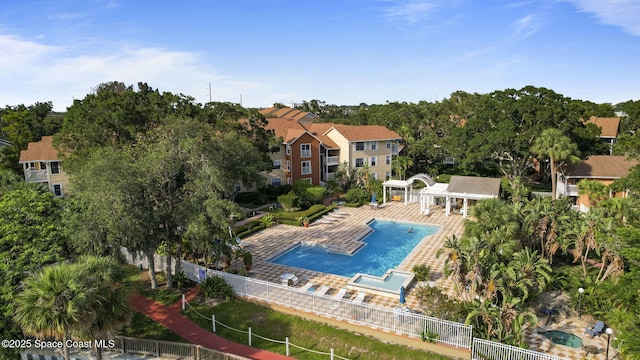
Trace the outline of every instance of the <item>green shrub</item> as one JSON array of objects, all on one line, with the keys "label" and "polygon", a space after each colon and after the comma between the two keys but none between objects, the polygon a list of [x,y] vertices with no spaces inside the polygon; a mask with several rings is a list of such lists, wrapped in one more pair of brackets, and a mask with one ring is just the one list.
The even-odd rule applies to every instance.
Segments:
[{"label": "green shrub", "polygon": [[291,211],[300,208],[300,204],[301,200],[299,196],[292,192],[289,192],[291,193],[280,195],[277,199],[278,203],[280,203],[285,211]]},{"label": "green shrub", "polygon": [[184,272],[181,271],[173,275],[173,280],[175,283],[178,289],[182,289],[181,290],[185,288],[189,281],[187,277]]},{"label": "green shrub", "polygon": [[225,299],[230,300],[234,297],[234,291],[232,286],[226,283],[226,281],[222,277],[216,276],[208,277],[200,283],[200,287],[202,292],[205,297],[212,298],[210,297],[217,298],[224,297]]},{"label": "green shrub", "polygon": [[418,281],[428,281],[430,278],[431,267],[427,265],[423,264],[419,265],[415,265],[412,269],[412,270],[415,274],[415,279]]},{"label": "green shrub", "polygon": [[365,204],[369,202],[370,200],[370,195],[365,189],[359,188],[350,188],[345,195],[345,199],[346,199],[348,203],[361,204]]},{"label": "green shrub", "polygon": [[315,187],[310,187],[306,189],[305,195],[305,199],[312,203],[316,204],[321,203],[324,198],[325,198],[327,191],[328,190],[324,187],[320,186],[313,186]]},{"label": "green shrub", "polygon": [[273,226],[276,222],[275,216],[271,214],[267,214],[267,215],[261,217],[259,221],[261,222],[259,223],[265,227],[265,228],[269,228]]}]

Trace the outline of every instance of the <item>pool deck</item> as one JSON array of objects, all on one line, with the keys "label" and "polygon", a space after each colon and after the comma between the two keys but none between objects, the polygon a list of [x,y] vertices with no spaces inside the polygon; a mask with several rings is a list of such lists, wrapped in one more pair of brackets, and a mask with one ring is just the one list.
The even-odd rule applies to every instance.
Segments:
[{"label": "pool deck", "polygon": [[[294,273],[299,278],[299,287],[310,281],[316,284],[330,286],[332,289],[329,295],[346,286],[350,278],[326,273],[274,264],[267,261],[300,243],[312,244],[346,252],[361,245],[360,239],[372,229],[366,224],[374,219],[384,219],[431,225],[436,225],[441,227],[437,234],[424,238],[396,269],[410,272],[414,265],[425,264],[432,267],[431,280],[450,294],[454,295],[452,282],[442,277],[445,256],[436,259],[436,252],[443,244],[446,238],[453,235],[460,236],[463,231],[463,219],[461,215],[453,215],[446,217],[444,210],[433,208],[429,216],[419,214],[419,204],[407,204],[392,202],[380,206],[376,209],[366,206],[358,208],[339,207],[325,222],[314,222],[308,228],[296,226],[278,225],[242,240],[250,246],[246,249],[251,251],[254,257],[253,266],[249,276],[279,284],[282,273]],[[367,298],[368,303],[379,306],[394,307],[398,305],[398,297],[370,294]],[[413,287],[407,290],[405,305],[419,310],[418,300],[412,294]],[[347,297],[354,298],[357,291],[352,290],[347,293]]]},{"label": "pool deck", "polygon": [[[383,219],[441,226],[437,233],[423,239],[396,269],[410,272],[414,265],[425,264],[431,267],[431,281],[449,295],[455,297],[453,282],[443,277],[445,254],[436,259],[436,253],[443,245],[446,239],[454,235],[461,237],[464,230],[464,218],[458,214],[446,215],[444,209],[435,206],[431,207],[430,215],[419,214],[419,203],[414,203],[390,202],[375,209],[368,206],[357,208],[340,207],[329,216],[313,223],[307,228],[298,226],[278,225],[260,232],[243,240],[247,244],[247,248],[253,255],[253,267],[250,273],[251,277],[280,284],[280,276],[285,273],[294,273],[299,280],[298,286],[302,287],[310,281],[317,285],[331,287],[329,295],[334,294],[347,285],[350,279],[346,277],[271,263],[267,261],[273,258],[302,242],[341,251],[348,252],[361,245],[360,239],[371,230],[366,224],[374,219]],[[525,335],[530,349],[569,359],[605,359],[606,335],[591,339],[583,330],[591,321],[584,319],[570,318],[545,328],[548,330],[558,330],[572,333],[582,338],[584,345],[593,345],[601,351],[597,354],[586,354],[582,348],[576,349],[554,343],[536,331],[526,330]],[[397,296],[376,294],[369,292],[365,302],[373,305],[393,308],[399,305]],[[407,291],[405,305],[415,310],[420,310],[418,301],[413,292],[416,282]],[[353,299],[357,294],[357,290],[349,290],[345,297]],[[615,353],[612,347],[610,357]]]}]

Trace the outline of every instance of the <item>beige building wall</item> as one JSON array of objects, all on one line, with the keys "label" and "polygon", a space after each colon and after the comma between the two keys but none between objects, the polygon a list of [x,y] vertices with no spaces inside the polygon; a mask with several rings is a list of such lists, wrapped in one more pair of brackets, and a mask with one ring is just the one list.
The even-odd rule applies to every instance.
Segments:
[{"label": "beige building wall", "polygon": [[340,150],[339,153],[339,163],[342,164],[346,162],[351,165],[349,142],[346,138],[335,129],[331,129],[330,131],[325,134],[327,136],[336,143]]}]

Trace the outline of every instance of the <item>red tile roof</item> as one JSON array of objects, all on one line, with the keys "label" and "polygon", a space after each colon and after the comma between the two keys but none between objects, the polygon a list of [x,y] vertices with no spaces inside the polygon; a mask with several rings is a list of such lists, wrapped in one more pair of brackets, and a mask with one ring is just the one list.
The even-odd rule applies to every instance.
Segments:
[{"label": "red tile roof", "polygon": [[25,162],[42,161],[53,161],[58,160],[58,152],[53,146],[53,136],[43,136],[40,141],[36,142],[32,142],[28,143],[27,149],[20,152],[20,156],[19,161],[21,163]]},{"label": "red tile roof", "polygon": [[593,155],[579,163],[568,166],[565,172],[565,176],[576,178],[592,178],[615,179],[627,176],[631,167],[640,164],[640,161],[636,160],[629,160],[624,156]]},{"label": "red tile roof", "polygon": [[315,136],[319,138],[325,146],[330,149],[339,149],[339,147],[332,139],[324,134],[336,124],[330,123],[310,123],[304,125],[307,130]]},{"label": "red tile roof", "polygon": [[306,117],[316,118],[316,116],[308,112],[303,111],[291,108],[280,108],[270,107],[272,108],[267,108],[259,110],[260,113],[266,117],[270,117],[285,118],[295,120],[300,120]]},{"label": "red tile roof", "polygon": [[618,134],[620,119],[619,117],[598,117],[592,116],[586,123],[591,123],[596,125],[601,128],[601,133],[600,137],[611,138],[616,138]]},{"label": "red tile roof", "polygon": [[334,124],[333,128],[345,137],[349,142],[358,141],[389,140],[399,140],[402,138],[394,131],[390,130],[383,126],[377,125],[348,125]]}]

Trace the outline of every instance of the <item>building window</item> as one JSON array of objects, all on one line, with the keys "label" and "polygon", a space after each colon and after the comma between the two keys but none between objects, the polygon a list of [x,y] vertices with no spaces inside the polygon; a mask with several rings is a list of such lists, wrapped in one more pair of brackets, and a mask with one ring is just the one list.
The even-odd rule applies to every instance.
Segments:
[{"label": "building window", "polygon": [[291,185],[291,178],[289,177],[287,177],[287,184]]},{"label": "building window", "polygon": [[62,185],[60,184],[52,184],[54,185],[52,187],[54,195],[59,197],[63,195],[62,189]]},{"label": "building window", "polygon": [[377,142],[373,141],[375,142],[370,142],[370,150],[377,150]]},{"label": "building window", "polygon": [[286,145],[286,155],[290,155],[291,151],[291,149],[290,145]]},{"label": "building window", "polygon": [[356,158],[355,161],[355,167],[358,168],[359,168],[364,166],[364,158]]},{"label": "building window", "polygon": [[311,148],[310,144],[301,144],[300,146],[301,154],[301,158],[310,158],[311,156]]},{"label": "building window", "polygon": [[385,157],[385,161],[386,165],[391,165],[391,157],[392,156],[388,155]]},{"label": "building window", "polygon": [[275,171],[277,168],[277,170],[281,169],[281,160],[273,160],[273,165],[272,167]]},{"label": "building window", "polygon": [[374,179],[378,179],[378,177],[377,172],[373,172],[369,174],[371,175],[370,176]]},{"label": "building window", "polygon": [[301,174],[303,175],[307,175],[312,174],[311,161],[302,161],[301,164]]},{"label": "building window", "polygon": [[377,164],[377,157],[370,157],[370,166],[376,166]]},{"label": "building window", "polygon": [[234,190],[237,193],[241,191],[241,185],[240,183],[236,183]]},{"label": "building window", "polygon": [[290,160],[287,160],[286,163],[287,168],[286,170],[290,172],[291,170],[291,164]]},{"label": "building window", "polygon": [[385,175],[385,180],[390,180],[391,176],[390,172],[386,172]]},{"label": "building window", "polygon": [[40,170],[46,170],[47,166],[48,165],[44,162],[40,162]]},{"label": "building window", "polygon": [[51,170],[51,174],[59,174],[60,172],[59,166],[59,162],[51,162],[50,165]]},{"label": "building window", "polygon": [[365,143],[363,142],[356,142],[355,145],[355,150],[358,151],[364,151],[365,149]]},{"label": "building window", "polygon": [[392,142],[390,141],[386,141],[386,148],[390,150],[392,147]]},{"label": "building window", "polygon": [[27,169],[34,170],[35,170],[35,163],[33,162],[31,162],[27,164]]},{"label": "building window", "polygon": [[271,185],[274,186],[278,186],[282,185],[282,183],[281,178],[277,177],[275,177],[271,179]]},{"label": "building window", "polygon": [[309,183],[312,183],[312,179],[310,178],[302,178],[299,180],[305,181]]}]

